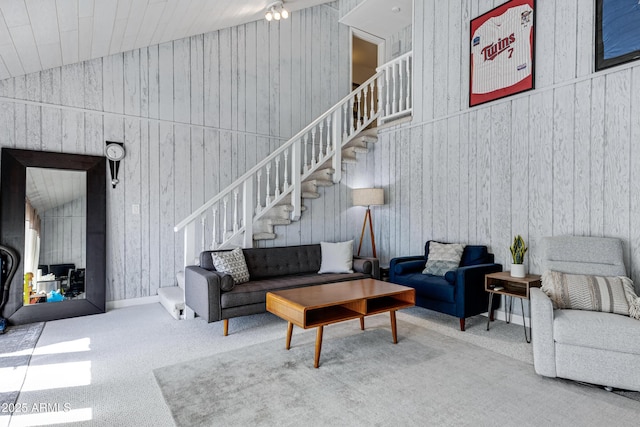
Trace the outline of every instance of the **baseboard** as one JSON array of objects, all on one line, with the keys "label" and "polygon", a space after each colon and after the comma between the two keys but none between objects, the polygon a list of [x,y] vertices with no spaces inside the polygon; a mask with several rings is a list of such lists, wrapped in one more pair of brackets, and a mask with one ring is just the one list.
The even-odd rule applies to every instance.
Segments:
[{"label": "baseboard", "polygon": [[111,301],[106,302],[106,309],[109,310],[127,307],[132,306],[148,304],[155,303],[159,302],[159,298],[158,294],[153,296],[141,297],[121,300]]},{"label": "baseboard", "polygon": [[[516,324],[522,326],[523,324],[523,319],[522,314],[518,313],[513,313],[511,316],[510,323]],[[501,310],[494,310],[494,320],[506,321],[506,312]],[[531,323],[529,317],[525,317],[527,327],[530,327]],[[485,316],[488,316],[488,313],[484,313]]]}]

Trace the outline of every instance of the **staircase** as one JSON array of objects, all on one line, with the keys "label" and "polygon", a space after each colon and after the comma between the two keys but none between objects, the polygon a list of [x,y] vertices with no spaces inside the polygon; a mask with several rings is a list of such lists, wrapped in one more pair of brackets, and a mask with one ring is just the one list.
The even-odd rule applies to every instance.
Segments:
[{"label": "staircase", "polygon": [[197,256],[202,250],[238,247],[253,247],[255,241],[276,238],[275,226],[284,226],[299,220],[305,208],[302,200],[320,198],[319,187],[325,187],[340,182],[343,165],[357,162],[357,154],[369,152],[370,144],[377,142],[377,130],[371,127],[376,121],[378,125],[411,115],[411,72],[412,56],[410,52],[378,68],[376,74],[311,123],[230,185],[174,227],[175,232],[184,231],[184,265],[197,263]]}]

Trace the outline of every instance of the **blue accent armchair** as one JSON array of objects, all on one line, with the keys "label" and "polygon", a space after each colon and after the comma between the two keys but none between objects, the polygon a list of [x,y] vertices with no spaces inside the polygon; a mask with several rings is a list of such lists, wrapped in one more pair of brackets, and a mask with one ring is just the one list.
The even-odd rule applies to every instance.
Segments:
[{"label": "blue accent armchair", "polygon": [[[494,263],[494,255],[488,252],[487,246],[473,245],[466,246],[463,252],[459,268],[447,272],[444,276],[438,276],[422,273],[429,253],[429,240],[425,245],[425,255],[393,258],[390,263],[389,274],[390,282],[414,288],[416,292],[416,305],[422,307],[454,316],[459,318],[461,331],[465,331],[465,321],[466,317],[477,315],[487,310],[489,298],[489,293],[484,290],[485,274],[502,271],[502,265]],[[497,308],[500,303],[500,296],[494,294],[494,300],[491,307]],[[493,312],[488,315],[493,320]]]}]

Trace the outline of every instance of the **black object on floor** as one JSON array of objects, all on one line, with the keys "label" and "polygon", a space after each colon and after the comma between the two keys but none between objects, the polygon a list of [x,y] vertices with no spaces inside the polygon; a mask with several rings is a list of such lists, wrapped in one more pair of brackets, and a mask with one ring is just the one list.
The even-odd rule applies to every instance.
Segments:
[{"label": "black object on floor", "polygon": [[[12,249],[8,247],[0,245],[0,280],[1,290],[0,309],[0,334],[4,334],[7,327],[7,320],[2,316],[2,312],[9,298],[9,291],[12,279],[18,267],[19,258],[17,253]],[[5,262],[9,263],[5,267]]]}]

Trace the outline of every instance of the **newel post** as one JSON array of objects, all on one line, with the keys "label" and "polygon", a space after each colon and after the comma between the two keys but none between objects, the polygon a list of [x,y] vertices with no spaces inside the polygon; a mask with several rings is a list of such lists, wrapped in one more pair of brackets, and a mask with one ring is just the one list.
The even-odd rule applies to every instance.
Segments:
[{"label": "newel post", "polygon": [[196,240],[196,221],[194,220],[187,224],[184,228],[184,257],[183,262],[185,267],[193,264],[198,262],[198,254],[196,254],[195,244]]},{"label": "newel post", "polygon": [[342,126],[341,108],[336,108],[332,114],[330,135],[332,140],[332,147],[334,151],[332,162],[332,167],[334,171],[333,176],[333,182],[338,184],[341,180],[342,164],[341,156],[342,152],[342,133],[341,124]]},{"label": "newel post", "polygon": [[301,150],[301,139],[297,139],[291,146],[291,178],[292,182],[291,203],[293,209],[290,215],[290,219],[293,221],[299,221],[301,214],[301,177],[302,173]]},{"label": "newel post", "polygon": [[[196,221],[194,220],[187,224],[184,228],[184,267],[195,264],[198,264],[199,262],[196,252]],[[185,304],[183,315],[185,319],[195,319],[195,312]],[[183,296],[184,300],[186,301],[184,294]]]}]

